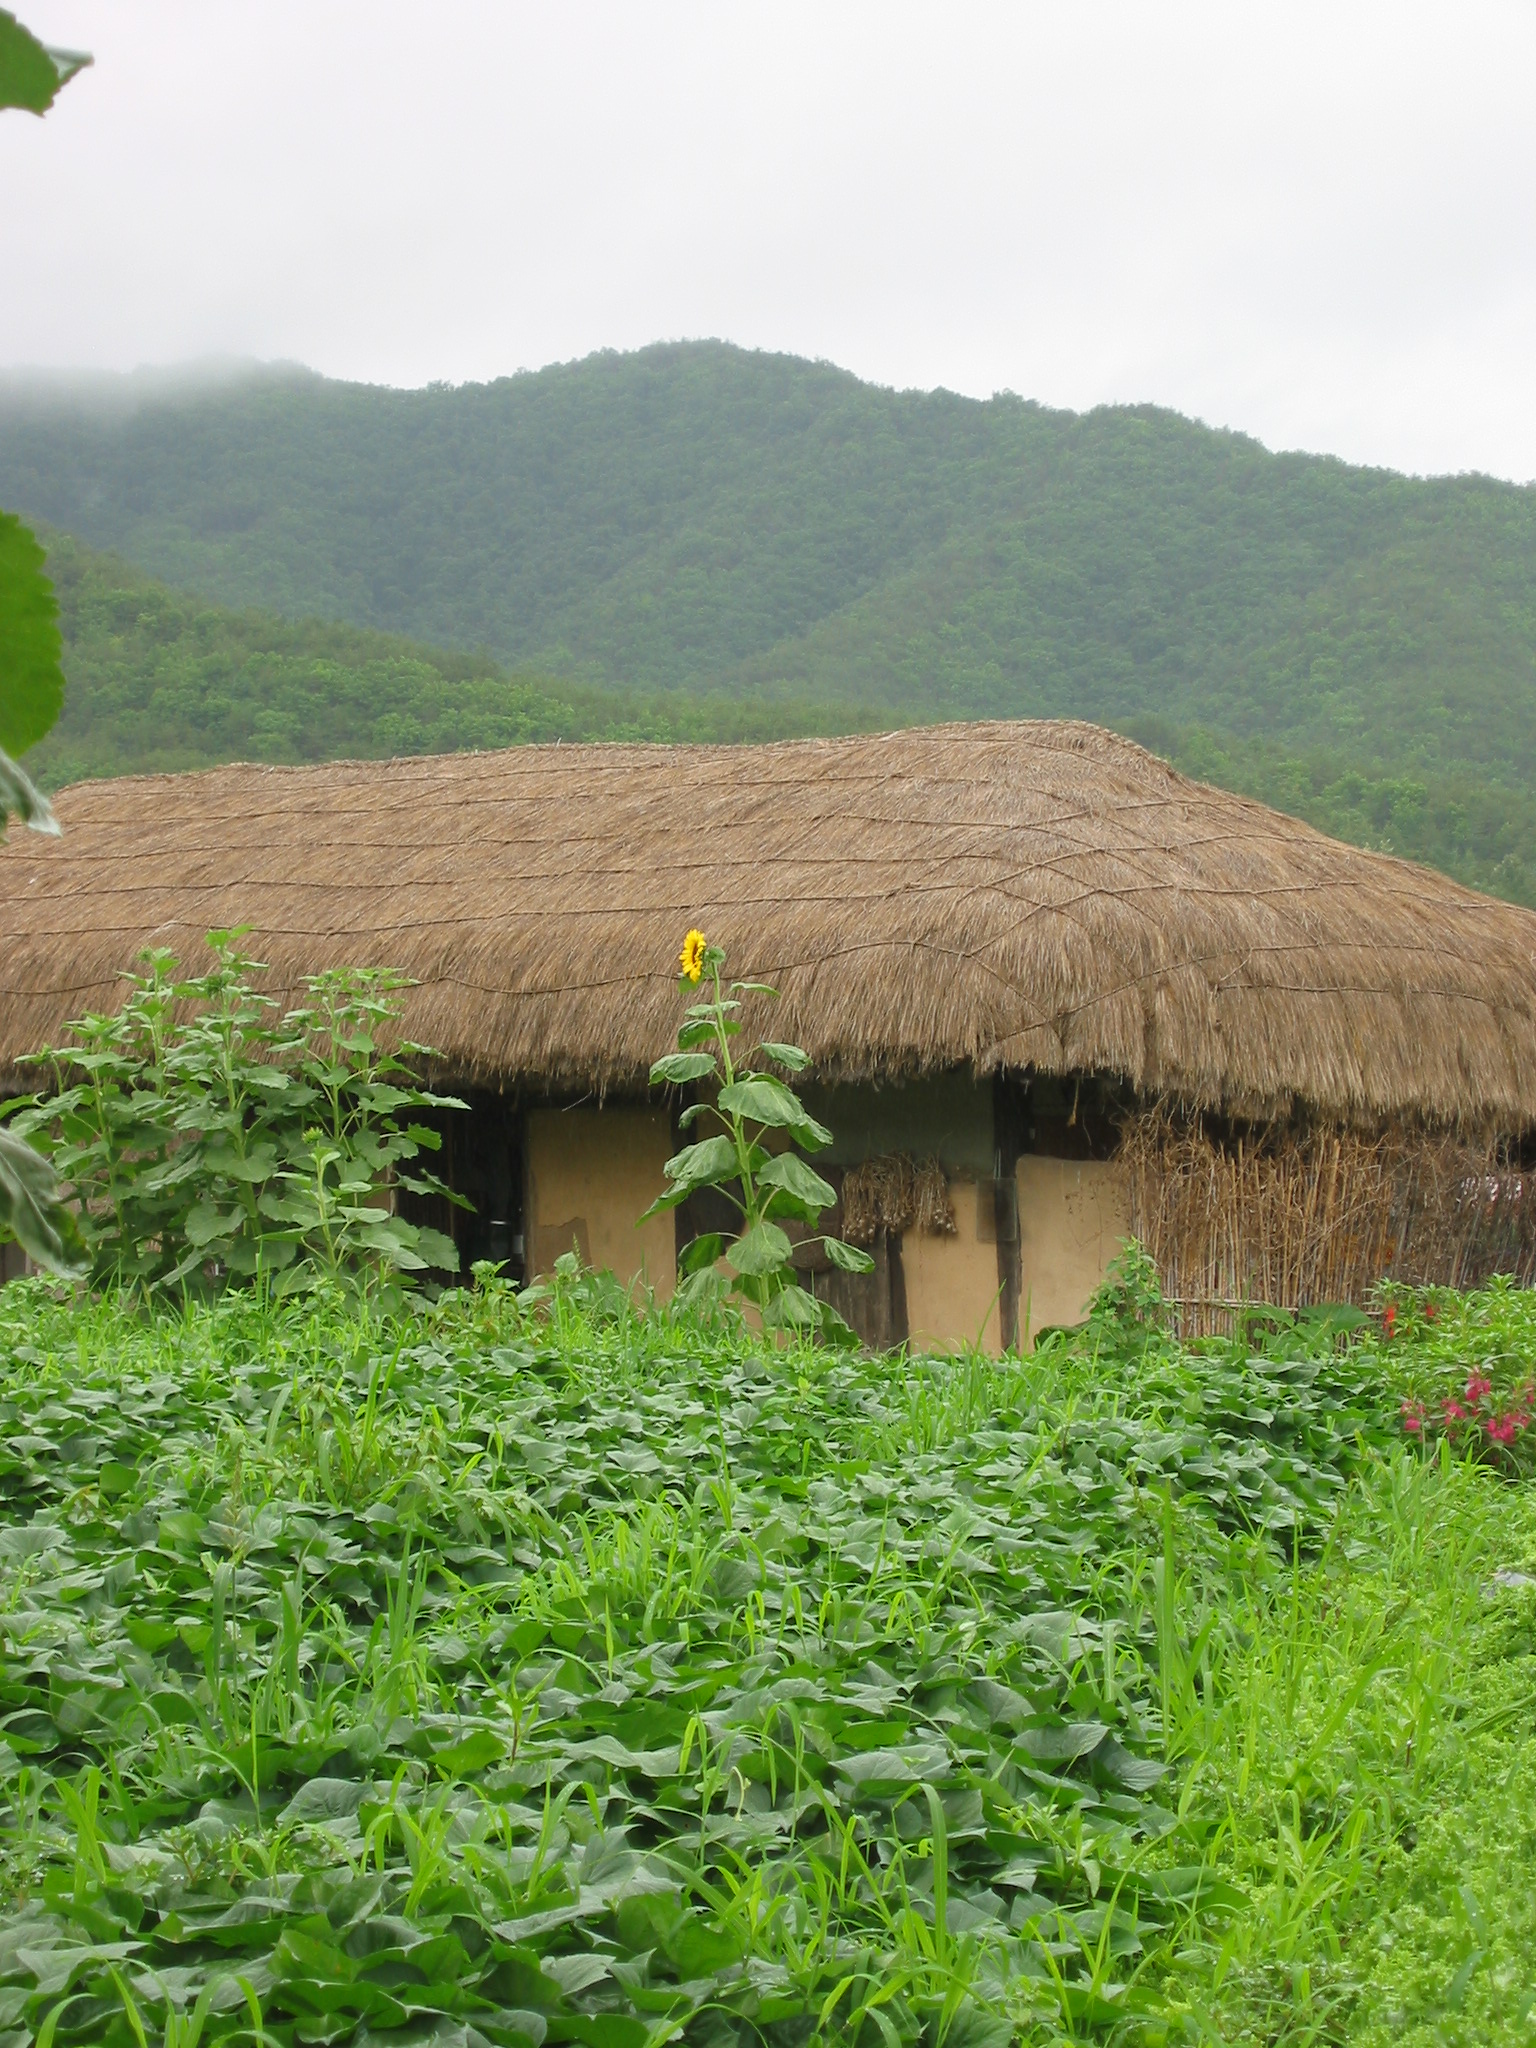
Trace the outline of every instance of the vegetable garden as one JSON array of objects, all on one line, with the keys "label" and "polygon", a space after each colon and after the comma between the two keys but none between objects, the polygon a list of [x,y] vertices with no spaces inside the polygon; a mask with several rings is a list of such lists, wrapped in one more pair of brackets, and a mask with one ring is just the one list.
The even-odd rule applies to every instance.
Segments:
[{"label": "vegetable garden", "polygon": [[1522,1476],[1526,1437],[1430,1441],[1404,1421],[1444,1410],[1472,1359],[1510,1413],[1536,1352],[1536,1314],[1520,1292],[1395,1301],[1391,1318],[1346,1335],[1322,1318],[1179,1347],[1133,1257],[1080,1332],[1025,1358],[874,1359],[806,1344],[771,1350],[731,1316],[630,1305],[608,1281],[572,1271],[522,1295],[487,1273],[430,1303],[322,1289],[285,1300],[235,1292],[173,1312],[21,1282],[0,1295],[3,1869],[0,2040],[58,2043],[656,2043],[1527,2040],[1534,1998],[1536,1520]]}]

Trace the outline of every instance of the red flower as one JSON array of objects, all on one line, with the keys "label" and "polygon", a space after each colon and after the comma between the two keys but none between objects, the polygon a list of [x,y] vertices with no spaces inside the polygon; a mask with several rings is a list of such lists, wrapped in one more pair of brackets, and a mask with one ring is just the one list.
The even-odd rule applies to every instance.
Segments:
[{"label": "red flower", "polygon": [[1432,1323],[1437,1320],[1438,1311],[1435,1303],[1431,1301],[1426,1303],[1423,1311],[1426,1322]]},{"label": "red flower", "polygon": [[1492,1381],[1484,1375],[1474,1371],[1468,1377],[1465,1393],[1467,1400],[1477,1402],[1492,1392]]},{"label": "red flower", "polygon": [[1486,1424],[1487,1434],[1490,1440],[1506,1445],[1512,1443],[1517,1430],[1516,1418],[1511,1414],[1505,1414]]},{"label": "red flower", "polygon": [[1425,1422],[1425,1411],[1420,1403],[1406,1399],[1400,1404],[1405,1432],[1416,1434],[1421,1433]]},{"label": "red flower", "polygon": [[1383,1327],[1385,1336],[1389,1339],[1393,1336],[1397,1312],[1395,1304],[1389,1303],[1383,1313]]},{"label": "red flower", "polygon": [[1444,1414],[1447,1421],[1466,1419],[1466,1412],[1459,1403],[1452,1399],[1447,1399],[1444,1404]]}]

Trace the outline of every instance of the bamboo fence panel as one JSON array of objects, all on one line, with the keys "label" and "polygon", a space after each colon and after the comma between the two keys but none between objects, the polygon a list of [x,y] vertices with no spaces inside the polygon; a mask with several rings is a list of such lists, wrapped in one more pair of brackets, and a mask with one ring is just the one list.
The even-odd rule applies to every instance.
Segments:
[{"label": "bamboo fence panel", "polygon": [[1502,1142],[1448,1131],[1390,1130],[1372,1136],[1342,1129],[1275,1128],[1221,1142],[1201,1122],[1158,1107],[1127,1124],[1119,1157],[1126,1176],[1131,1231],[1152,1256],[1186,1333],[1227,1326],[1246,1303],[1292,1308],[1334,1302],[1363,1303],[1382,1279],[1466,1289],[1501,1272],[1528,1286],[1536,1276],[1536,1187]]}]

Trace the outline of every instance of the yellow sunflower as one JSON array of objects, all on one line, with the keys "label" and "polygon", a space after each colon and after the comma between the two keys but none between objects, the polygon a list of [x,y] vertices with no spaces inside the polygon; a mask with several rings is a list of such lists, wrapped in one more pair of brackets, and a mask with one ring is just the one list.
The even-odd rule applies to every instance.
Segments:
[{"label": "yellow sunflower", "polygon": [[700,980],[704,965],[707,947],[705,935],[697,929],[691,929],[686,936],[680,955],[681,970],[689,981],[696,984]]}]

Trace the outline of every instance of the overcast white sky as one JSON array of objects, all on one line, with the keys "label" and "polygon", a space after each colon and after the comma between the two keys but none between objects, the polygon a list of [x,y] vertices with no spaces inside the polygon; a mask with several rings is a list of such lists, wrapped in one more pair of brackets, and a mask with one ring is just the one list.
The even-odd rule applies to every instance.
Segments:
[{"label": "overcast white sky", "polygon": [[0,365],[126,368],[224,354],[295,359],[333,375],[399,384],[480,379],[609,347],[705,335],[828,358],[876,381],[985,394],[1003,387],[1058,405],[1150,399],[1263,439],[1401,467],[1536,477],[1536,13],[1532,0],[1252,5],[790,4],[463,0],[6,0],[37,33],[96,53],[47,118],[0,117]]}]

